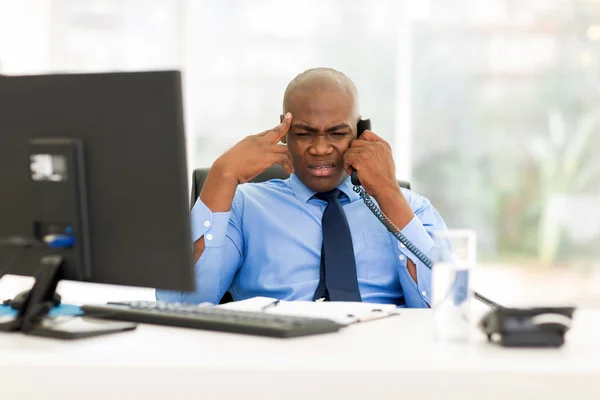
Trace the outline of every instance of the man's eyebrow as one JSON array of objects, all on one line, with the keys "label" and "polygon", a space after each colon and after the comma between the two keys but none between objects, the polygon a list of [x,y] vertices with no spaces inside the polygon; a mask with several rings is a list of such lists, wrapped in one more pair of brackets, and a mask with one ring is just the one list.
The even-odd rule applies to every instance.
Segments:
[{"label": "man's eyebrow", "polygon": [[295,129],[299,129],[314,133],[318,132],[318,129],[312,127],[308,125],[300,123],[296,124],[292,124],[292,128]]},{"label": "man's eyebrow", "polygon": [[348,124],[344,123],[331,127],[326,130],[326,132],[332,132],[344,129],[351,129],[351,128]]},{"label": "man's eyebrow", "polygon": [[[299,123],[291,125],[293,129],[299,129],[314,133],[318,132],[318,129],[315,128],[305,124]],[[326,132],[334,132],[343,129],[351,129],[351,128],[348,124],[344,123],[342,123],[326,129]]]}]

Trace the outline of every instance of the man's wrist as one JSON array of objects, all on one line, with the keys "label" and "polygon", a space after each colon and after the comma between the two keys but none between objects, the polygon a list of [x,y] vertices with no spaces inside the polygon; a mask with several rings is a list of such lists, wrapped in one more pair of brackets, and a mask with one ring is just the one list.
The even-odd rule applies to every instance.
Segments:
[{"label": "man's wrist", "polygon": [[395,186],[390,186],[384,190],[383,190],[378,193],[373,195],[373,196],[377,201],[380,206],[389,205],[396,205],[403,200],[406,201],[401,191],[400,187],[396,184]]},{"label": "man's wrist", "polygon": [[382,192],[376,196],[374,196],[382,212],[396,225],[398,229],[402,229],[414,218],[414,213],[403,194],[399,186],[394,187]]},{"label": "man's wrist", "polygon": [[213,212],[227,212],[231,210],[232,203],[238,184],[237,179],[233,179],[231,174],[227,169],[223,169],[219,164],[215,162],[208,175],[205,181],[200,194],[200,198],[205,205]]},{"label": "man's wrist", "polygon": [[210,171],[209,176],[215,179],[215,181],[218,181],[220,185],[226,185],[231,187],[236,188],[239,183],[239,179],[236,173],[224,162],[219,159],[217,159],[213,164]]}]

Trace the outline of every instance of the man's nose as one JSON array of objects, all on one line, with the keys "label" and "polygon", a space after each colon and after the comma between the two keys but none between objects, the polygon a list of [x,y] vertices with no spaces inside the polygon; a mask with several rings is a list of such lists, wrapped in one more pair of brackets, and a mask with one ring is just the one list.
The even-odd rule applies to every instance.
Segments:
[{"label": "man's nose", "polygon": [[329,141],[328,135],[315,135],[311,148],[314,155],[325,155],[331,153],[332,149],[333,149]]}]

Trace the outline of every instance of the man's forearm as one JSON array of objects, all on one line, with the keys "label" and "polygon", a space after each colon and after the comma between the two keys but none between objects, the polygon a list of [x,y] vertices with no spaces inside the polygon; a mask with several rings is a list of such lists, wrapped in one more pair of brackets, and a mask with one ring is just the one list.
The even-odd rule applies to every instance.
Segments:
[{"label": "man's forearm", "polygon": [[230,211],[235,193],[238,184],[237,180],[227,175],[227,174],[216,162],[211,169],[205,181],[200,194],[200,198],[205,205],[213,212],[226,212]]},{"label": "man's forearm", "polygon": [[[399,230],[401,230],[414,218],[415,214],[406,200],[399,187],[398,190],[391,190],[384,195],[378,196],[376,199],[382,211]],[[415,265],[412,260],[408,259],[407,262],[407,270],[414,281],[417,282],[417,270]]]}]

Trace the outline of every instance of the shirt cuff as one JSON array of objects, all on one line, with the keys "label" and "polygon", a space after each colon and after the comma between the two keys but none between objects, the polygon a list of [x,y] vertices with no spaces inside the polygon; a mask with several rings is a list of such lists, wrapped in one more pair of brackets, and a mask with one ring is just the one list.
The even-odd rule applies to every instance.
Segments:
[{"label": "shirt cuff", "polygon": [[191,211],[191,229],[193,242],[195,242],[204,236],[205,240],[205,247],[222,247],[225,241],[227,229],[231,212],[212,212],[199,198]]}]

